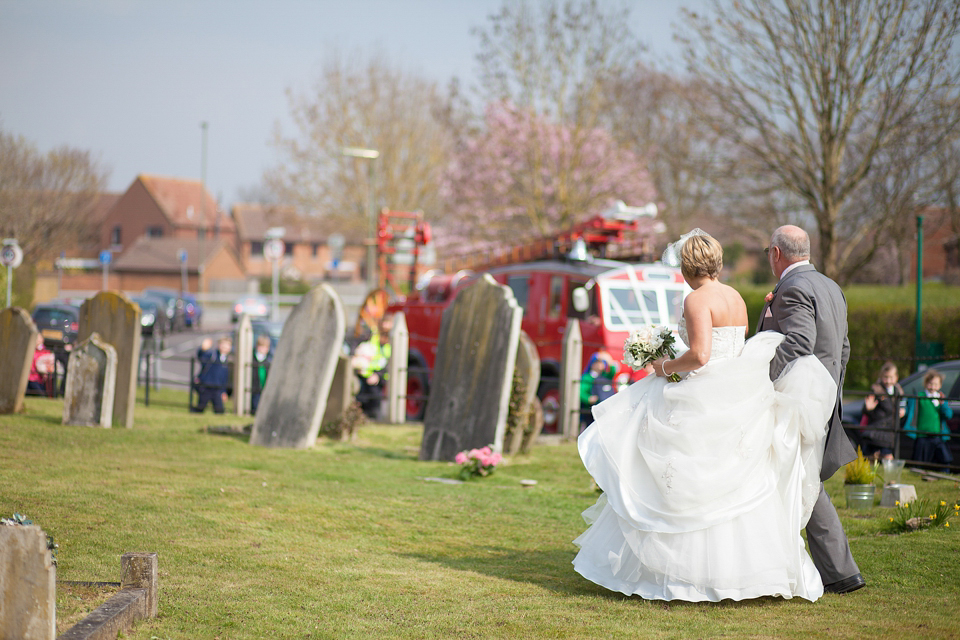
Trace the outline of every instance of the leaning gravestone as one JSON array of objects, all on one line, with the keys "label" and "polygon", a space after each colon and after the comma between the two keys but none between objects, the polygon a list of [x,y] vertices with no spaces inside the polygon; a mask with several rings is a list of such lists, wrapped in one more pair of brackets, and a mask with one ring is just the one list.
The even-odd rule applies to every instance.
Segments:
[{"label": "leaning gravestone", "polygon": [[251,444],[272,447],[306,448],[314,444],[318,434],[338,360],[342,350],[345,331],[344,311],[339,297],[329,285],[321,284],[305,294],[286,320],[260,400],[250,440]]},{"label": "leaning gravestone", "polygon": [[522,311],[509,288],[497,283],[486,273],[474,283],[460,292],[443,314],[430,395],[424,422],[424,433],[419,458],[423,460],[452,460],[459,451],[492,444],[495,450],[502,451],[503,441],[522,318]]},{"label": "leaning gravestone", "polygon": [[56,633],[56,570],[51,553],[47,547],[47,536],[39,526],[0,526],[0,638],[23,640],[54,640]]},{"label": "leaning gravestone", "polygon": [[116,351],[112,346],[102,341],[98,333],[93,333],[87,340],[77,345],[71,353],[68,362],[62,422],[67,425],[111,427],[112,415],[115,391],[117,362]]},{"label": "leaning gravestone", "polygon": [[124,295],[116,292],[101,292],[81,304],[78,341],[82,342],[95,333],[99,334],[102,341],[112,346],[116,351],[117,360],[116,379],[112,416],[112,421],[128,428],[133,427],[139,357],[141,342],[141,313],[139,307]]},{"label": "leaning gravestone", "polygon": [[504,440],[504,454],[514,454],[520,451],[525,432],[529,431],[529,427],[533,413],[533,403],[537,395],[540,379],[540,371],[541,367],[540,358],[535,345],[526,332],[521,331],[518,345],[516,365],[515,370],[523,384],[524,396],[519,401],[521,405],[520,415],[517,422],[506,434]]},{"label": "leaning gravestone", "polygon": [[30,316],[23,308],[9,307],[0,311],[0,414],[16,413],[22,410],[23,402],[36,343],[38,331]]}]

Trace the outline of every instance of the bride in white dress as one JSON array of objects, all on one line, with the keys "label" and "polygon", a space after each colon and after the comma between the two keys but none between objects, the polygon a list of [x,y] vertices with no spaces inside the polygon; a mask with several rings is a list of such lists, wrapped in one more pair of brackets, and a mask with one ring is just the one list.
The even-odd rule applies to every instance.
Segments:
[{"label": "bride in white dress", "polygon": [[[739,600],[764,596],[800,597],[813,601],[823,594],[823,584],[800,535],[819,492],[819,470],[827,424],[836,396],[836,383],[813,355],[797,359],[774,384],[769,377],[769,364],[783,335],[765,331],[745,342],[748,321],[745,303],[736,291],[718,281],[723,251],[715,239],[698,231],[680,241],[681,270],[693,291],[686,299],[678,333],[690,349],[674,359],[655,361],[656,376],[646,377],[593,408],[594,423],[582,433],[577,443],[583,463],[604,493],[583,515],[590,527],[573,542],[581,548],[572,564],[583,577],[612,590],[649,599],[697,601]],[[668,382],[664,376],[675,372],[684,377],[679,383]]]}]

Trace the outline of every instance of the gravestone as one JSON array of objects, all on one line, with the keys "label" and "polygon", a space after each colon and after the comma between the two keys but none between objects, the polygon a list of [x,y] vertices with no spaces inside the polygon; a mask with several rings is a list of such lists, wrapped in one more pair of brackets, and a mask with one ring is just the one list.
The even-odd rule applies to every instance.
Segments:
[{"label": "gravestone", "polygon": [[345,321],[342,304],[334,290],[328,284],[321,284],[305,294],[286,320],[260,400],[250,440],[251,444],[272,447],[306,448],[314,444],[318,434],[338,360],[343,348]]},{"label": "gravestone", "polygon": [[431,388],[424,423],[424,433],[419,458],[423,460],[453,460],[458,451],[492,445],[496,451],[502,451],[510,395],[519,339],[522,311],[509,288],[496,283],[489,274],[485,274],[471,285],[460,291],[452,303],[443,313]]},{"label": "gravestone", "polygon": [[254,348],[252,323],[248,314],[242,314],[237,324],[236,335],[236,342],[233,346],[234,365],[233,398],[236,415],[248,415],[251,409],[252,365]]},{"label": "gravestone", "polygon": [[78,341],[84,341],[94,333],[98,333],[102,341],[112,346],[116,351],[117,361],[116,378],[112,422],[129,428],[133,428],[139,357],[141,345],[141,313],[138,306],[121,293],[115,292],[101,292],[86,300],[80,308]]},{"label": "gravestone", "polygon": [[564,440],[575,439],[578,434],[580,422],[580,388],[583,365],[583,343],[578,319],[572,318],[568,322],[564,334],[559,388],[560,402],[559,430]]},{"label": "gravestone", "polygon": [[388,378],[387,382],[388,402],[388,423],[393,424],[403,424],[406,420],[406,404],[409,346],[409,334],[405,320],[405,316],[401,311],[393,316],[393,325],[390,335],[391,356],[388,365]]},{"label": "gravestone", "polygon": [[102,341],[98,333],[93,333],[88,339],[78,344],[71,353],[68,362],[62,422],[67,425],[111,427],[114,402],[117,362],[116,350],[109,344]]},{"label": "gravestone", "polygon": [[51,553],[47,547],[47,536],[39,526],[0,526],[0,638],[23,640],[54,640],[56,633],[56,570]]},{"label": "gravestone", "polygon": [[353,370],[350,364],[350,358],[344,354],[340,354],[337,358],[336,366],[327,399],[321,424],[326,424],[334,422],[342,417],[354,399],[356,393],[353,382],[354,378]]},{"label": "gravestone", "polygon": [[519,452],[524,438],[524,433],[528,430],[533,411],[533,403],[537,395],[540,379],[540,358],[535,345],[526,332],[521,331],[517,350],[516,371],[523,383],[525,393],[522,402],[522,415],[518,424],[513,429],[509,429],[504,439],[504,454],[514,454]]},{"label": "gravestone", "polygon": [[30,316],[24,309],[17,307],[9,307],[0,311],[0,414],[18,413],[23,409],[23,402],[37,339],[38,331]]}]

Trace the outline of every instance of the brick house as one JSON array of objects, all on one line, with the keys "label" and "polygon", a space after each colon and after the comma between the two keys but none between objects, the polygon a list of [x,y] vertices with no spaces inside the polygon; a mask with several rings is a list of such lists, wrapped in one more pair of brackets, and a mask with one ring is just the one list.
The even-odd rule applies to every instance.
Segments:
[{"label": "brick house", "polygon": [[339,262],[335,269],[328,240],[337,230],[328,219],[298,214],[293,206],[242,203],[232,206],[232,217],[236,227],[236,248],[249,278],[271,277],[273,264],[263,256],[268,229],[283,228],[282,240],[285,245],[285,253],[281,261],[281,272],[287,277],[313,282],[325,280],[362,281],[365,256],[365,246],[362,239],[346,231],[342,232],[345,242]]},{"label": "brick house", "polygon": [[141,174],[133,182],[106,214],[101,224],[100,249],[109,249],[116,254],[122,254],[142,236],[154,238],[194,238],[202,242],[223,239],[230,244],[235,242],[236,230],[232,219],[220,209],[215,201],[200,181]]}]

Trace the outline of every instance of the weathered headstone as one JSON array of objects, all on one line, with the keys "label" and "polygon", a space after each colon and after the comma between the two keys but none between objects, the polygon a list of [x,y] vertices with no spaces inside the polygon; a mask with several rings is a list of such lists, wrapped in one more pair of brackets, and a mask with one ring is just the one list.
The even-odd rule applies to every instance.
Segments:
[{"label": "weathered headstone", "polygon": [[387,382],[388,402],[388,423],[393,424],[403,424],[406,420],[406,404],[409,345],[409,336],[404,313],[396,313],[393,317],[393,325],[390,335],[391,356],[388,365],[388,378]]},{"label": "weathered headstone", "polygon": [[443,315],[420,453],[420,460],[453,460],[458,451],[490,445],[501,452],[518,345],[522,312],[509,288],[496,283],[487,273],[470,286],[460,291]]},{"label": "weathered headstone", "polygon": [[37,339],[38,331],[30,316],[23,308],[9,307],[0,311],[0,414],[15,413],[21,411]]},{"label": "weathered headstone", "polygon": [[233,397],[236,415],[248,415],[251,409],[252,367],[253,353],[254,349],[252,325],[249,314],[242,314],[237,324],[236,335],[236,342],[233,346],[234,366]]},{"label": "weathered headstone", "polygon": [[82,304],[80,312],[78,341],[87,340],[94,332],[100,335],[101,339],[116,350],[117,360],[117,368],[112,419],[114,423],[130,428],[133,428],[139,357],[141,342],[141,313],[138,306],[121,293],[115,292],[100,292]]},{"label": "weathered headstone", "polygon": [[47,536],[39,526],[0,526],[0,640],[54,640],[56,633],[56,572],[51,553],[47,547]]},{"label": "weathered headstone", "polygon": [[532,404],[537,395],[540,379],[540,358],[535,345],[526,332],[521,331],[518,345],[516,366],[515,370],[523,384],[524,396],[522,403],[522,415],[513,429],[509,429],[504,440],[504,454],[514,454],[519,452],[523,440],[524,434],[528,429],[533,408]]},{"label": "weathered headstone", "polygon": [[312,446],[316,441],[339,356],[342,352],[345,329],[345,320],[341,300],[328,284],[321,284],[305,294],[286,320],[261,397],[249,443],[261,446],[303,448]]},{"label": "weathered headstone", "polygon": [[336,366],[332,382],[329,390],[321,424],[327,424],[341,418],[354,399],[355,394],[353,382],[354,376],[353,370],[350,364],[350,358],[344,354],[340,354],[337,358]]},{"label": "weathered headstone", "polygon": [[111,427],[115,391],[117,364],[116,350],[109,344],[101,340],[99,334],[93,333],[88,339],[78,344],[71,353],[68,362],[63,411],[63,424],[68,425]]},{"label": "weathered headstone", "polygon": [[579,430],[581,405],[580,400],[580,388],[583,364],[582,359],[583,343],[578,319],[570,318],[564,333],[559,391],[560,395],[560,432],[565,440],[576,438]]}]

